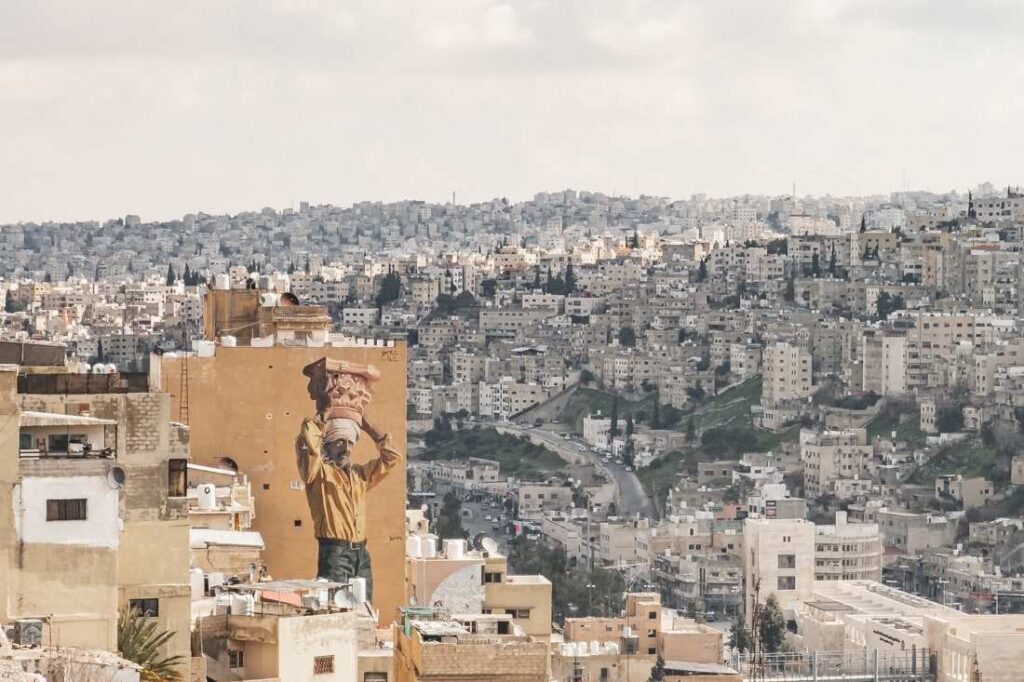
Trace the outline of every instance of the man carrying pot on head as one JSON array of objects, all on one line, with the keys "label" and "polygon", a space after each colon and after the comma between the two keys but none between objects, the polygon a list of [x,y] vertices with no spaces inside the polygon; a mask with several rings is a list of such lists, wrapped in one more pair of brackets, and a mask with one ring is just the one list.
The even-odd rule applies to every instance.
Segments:
[{"label": "man carrying pot on head", "polygon": [[[304,483],[318,546],[317,577],[344,583],[354,577],[365,578],[368,600],[372,598],[371,560],[366,545],[366,494],[402,462],[402,454],[394,448],[391,434],[383,433],[362,414],[369,397],[366,382],[380,376],[372,366],[358,366],[336,361],[328,365],[323,360],[308,367],[306,372],[310,379],[310,392],[318,401],[318,416],[304,420],[296,445],[299,472]],[[364,464],[355,464],[351,462],[352,450],[363,432],[373,441],[380,456]]]}]

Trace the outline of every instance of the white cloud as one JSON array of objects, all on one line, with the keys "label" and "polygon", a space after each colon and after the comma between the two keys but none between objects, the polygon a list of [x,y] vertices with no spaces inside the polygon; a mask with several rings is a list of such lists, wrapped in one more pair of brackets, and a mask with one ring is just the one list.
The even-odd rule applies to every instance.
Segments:
[{"label": "white cloud", "polygon": [[555,0],[334,3],[329,0],[187,0],[171,3],[66,2],[0,4],[0,219],[101,218],[130,211],[165,218],[193,210],[235,210],[309,200],[338,202],[409,197],[443,200],[454,188],[463,199],[530,196],[535,190],[568,187],[675,195],[786,191],[794,178],[808,192],[877,192],[897,187],[904,172],[917,185],[942,190],[983,180],[1019,183],[1024,141],[1015,131],[1024,116],[1024,13],[1014,0],[971,3],[850,0],[709,3],[684,0]]}]

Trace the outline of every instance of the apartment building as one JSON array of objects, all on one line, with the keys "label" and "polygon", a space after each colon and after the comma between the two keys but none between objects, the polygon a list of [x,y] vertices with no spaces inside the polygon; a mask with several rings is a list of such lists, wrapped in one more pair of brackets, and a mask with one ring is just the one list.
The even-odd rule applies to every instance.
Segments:
[{"label": "apartment building", "polygon": [[991,499],[994,493],[994,487],[992,482],[982,477],[965,477],[960,474],[950,474],[937,477],[935,481],[935,496],[941,499],[946,498],[960,503],[966,509],[983,506]]},{"label": "apartment building", "polygon": [[44,635],[70,646],[116,650],[116,615],[123,608],[138,608],[158,622],[160,628],[174,633],[163,653],[190,657],[189,623],[190,619],[189,536],[187,485],[189,438],[187,427],[171,423],[169,395],[150,391],[144,376],[105,375],[101,382],[90,375],[50,374],[25,375],[17,382],[14,367],[0,372],[0,415],[4,421],[2,478],[6,497],[0,516],[4,580],[0,581],[0,621],[32,617],[45,621]]},{"label": "apartment building", "polygon": [[879,395],[898,395],[906,393],[906,360],[907,356],[906,339],[905,335],[876,330],[866,330],[862,338],[863,344],[861,356],[862,362],[862,391],[873,392]]},{"label": "apartment building", "polygon": [[465,539],[445,539],[440,553],[436,551],[436,538],[431,535],[422,536],[410,535],[407,539],[406,573],[407,603],[442,608],[453,614],[507,614],[512,624],[539,641],[547,641],[551,634],[551,582],[543,576],[509,575],[507,557],[493,551],[484,551],[467,548]]},{"label": "apartment building", "polygon": [[813,587],[815,571],[815,524],[802,519],[769,519],[747,518],[743,525],[743,544],[745,611],[748,622],[753,612],[755,591],[762,602],[770,595],[775,594],[783,611],[792,609],[795,602],[806,597]]},{"label": "apartment building", "polygon": [[623,615],[610,617],[565,618],[564,636],[565,642],[610,642],[618,644],[621,652],[656,657],[661,639],[662,623],[662,610],[660,596],[655,593],[627,593]]},{"label": "apartment building", "polygon": [[904,555],[915,556],[925,549],[950,545],[955,541],[957,533],[957,522],[942,515],[924,514],[885,508],[880,508],[875,516],[882,534],[885,547]]},{"label": "apartment building", "polygon": [[[1014,682],[1020,678],[1020,653],[1024,646],[1024,615],[974,615],[867,580],[818,582],[795,606],[796,633],[790,635],[793,645],[801,649],[824,651],[845,651],[849,656],[865,657],[880,669],[896,666],[921,670],[930,665],[926,654],[935,655],[935,682],[967,682],[978,679],[999,682]],[[910,656],[917,656],[912,665]]]},{"label": "apartment building", "polygon": [[881,534],[877,523],[848,523],[846,511],[838,511],[835,516],[835,525],[815,525],[815,581],[864,580],[881,581],[883,546]]},{"label": "apartment building", "polygon": [[810,395],[812,391],[812,362],[811,353],[800,345],[783,341],[778,341],[767,346],[762,354],[763,381],[762,404],[766,406],[776,406],[785,401],[801,399]]},{"label": "apartment building", "polygon": [[818,431],[803,428],[800,433],[800,457],[804,466],[805,484],[805,492],[808,497],[814,497],[834,491],[837,482],[844,479],[870,479],[868,465],[873,455],[873,448],[867,441],[867,434],[865,428],[848,428],[850,429]]},{"label": "apartment building", "polygon": [[450,615],[439,609],[415,607],[401,609],[401,617],[394,627],[395,682],[445,682],[455,679],[470,679],[481,682],[550,682],[548,643],[536,641],[529,636],[514,634],[510,617],[493,615],[460,616]]}]

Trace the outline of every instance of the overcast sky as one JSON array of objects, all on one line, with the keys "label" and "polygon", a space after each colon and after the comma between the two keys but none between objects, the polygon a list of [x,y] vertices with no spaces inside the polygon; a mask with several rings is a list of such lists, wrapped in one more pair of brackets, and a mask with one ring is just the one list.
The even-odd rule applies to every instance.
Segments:
[{"label": "overcast sky", "polygon": [[566,188],[673,196],[787,192],[795,179],[799,193],[882,193],[903,187],[944,190],[981,182],[1024,184],[1024,2],[1017,0],[630,1],[626,0],[508,1],[175,0],[171,2],[6,0],[0,4],[0,220],[100,219],[132,212],[156,220],[195,211],[221,212],[316,203],[413,198],[444,202],[454,190],[460,203],[498,196],[524,200],[537,191]]}]

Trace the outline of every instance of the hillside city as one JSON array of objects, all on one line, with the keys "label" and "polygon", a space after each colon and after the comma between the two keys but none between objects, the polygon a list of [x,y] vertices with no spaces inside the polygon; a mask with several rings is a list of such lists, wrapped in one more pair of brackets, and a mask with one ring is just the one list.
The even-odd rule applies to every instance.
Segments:
[{"label": "hillside city", "polygon": [[[98,222],[0,224],[0,676],[17,680],[278,680],[598,682],[800,680],[1019,681],[1024,642],[1024,190],[986,183],[945,193],[906,190],[875,196],[626,197],[572,190],[470,204],[411,201],[299,206],[154,222],[136,214]],[[301,376],[320,355],[382,368],[358,370],[403,400],[359,414],[365,446],[402,458],[398,474],[369,480],[362,538],[347,538],[374,555],[373,575],[331,582],[298,565],[298,543],[312,539],[313,474],[295,473],[299,417],[313,411]]]}]

